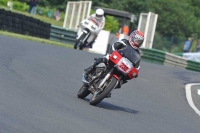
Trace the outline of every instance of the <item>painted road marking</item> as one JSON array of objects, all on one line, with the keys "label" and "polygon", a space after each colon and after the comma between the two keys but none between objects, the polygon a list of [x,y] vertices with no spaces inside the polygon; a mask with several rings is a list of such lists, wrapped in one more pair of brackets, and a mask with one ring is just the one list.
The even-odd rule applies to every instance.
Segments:
[{"label": "painted road marking", "polygon": [[200,112],[196,107],[193,102],[191,94],[191,86],[196,85],[200,85],[200,83],[190,83],[192,84],[187,84],[185,87],[186,93],[186,97],[189,104],[200,117]]},{"label": "painted road marking", "polygon": [[198,88],[198,94],[200,97],[200,85]]}]

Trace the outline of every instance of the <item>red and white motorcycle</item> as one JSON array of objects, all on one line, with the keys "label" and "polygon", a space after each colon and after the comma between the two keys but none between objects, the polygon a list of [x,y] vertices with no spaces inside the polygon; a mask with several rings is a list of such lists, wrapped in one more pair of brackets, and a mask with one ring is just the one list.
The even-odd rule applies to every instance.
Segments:
[{"label": "red and white motorcycle", "polygon": [[81,21],[78,32],[78,37],[77,35],[76,40],[74,45],[74,49],[77,49],[79,46],[80,51],[81,50],[86,47],[87,47],[88,43],[89,44],[96,38],[100,31],[100,29],[99,29],[97,21],[94,19],[89,19],[91,20],[85,19]]},{"label": "red and white motorcycle", "polygon": [[101,63],[100,64],[96,66],[95,70],[86,76],[87,75],[83,74],[82,81],[83,81],[83,85],[79,90],[77,96],[82,99],[86,97],[90,94],[92,94],[92,96],[89,102],[92,105],[96,105],[109,95],[113,89],[115,89],[118,85],[121,86],[123,82],[122,81],[127,78],[129,79],[133,79],[134,78],[138,75],[139,69],[134,67],[136,63],[140,60],[140,56],[133,48],[129,48],[132,46],[125,46],[123,49],[116,51],[109,55],[107,64]]}]

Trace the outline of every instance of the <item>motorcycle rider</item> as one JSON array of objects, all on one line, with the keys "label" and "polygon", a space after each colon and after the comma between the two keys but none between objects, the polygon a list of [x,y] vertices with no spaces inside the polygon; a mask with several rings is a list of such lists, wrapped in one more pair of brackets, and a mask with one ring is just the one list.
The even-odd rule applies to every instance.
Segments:
[{"label": "motorcycle rider", "polygon": [[[87,18],[85,19],[89,19],[88,20],[97,22],[97,26],[99,27],[99,31],[103,29],[105,25],[105,23],[104,10],[100,8],[98,8],[95,12],[95,13],[91,15]],[[89,45],[88,43],[89,48],[92,48],[93,42],[94,44],[96,37]],[[78,48],[74,46],[74,49],[76,49]]]},{"label": "motorcycle rider", "polygon": [[[140,55],[139,49],[142,44],[144,40],[144,36],[143,32],[142,32],[138,30],[134,30],[130,35],[128,39],[123,39],[119,41],[118,41],[113,44],[112,45],[110,49],[110,53],[113,53],[111,52],[119,50],[121,49],[127,45],[129,45],[138,53],[139,57]],[[106,56],[102,57],[104,58],[100,58],[96,59],[96,60],[93,64],[93,65],[88,68],[87,67],[84,71],[84,73],[86,76],[95,69],[96,65],[98,65],[100,63],[105,63],[105,65],[108,60]],[[139,60],[134,67],[138,69],[139,71],[140,67],[140,60]],[[123,84],[126,83],[128,79],[122,79],[123,82],[119,84],[120,85],[115,88],[120,88],[122,83]],[[135,77],[136,79],[138,75],[136,75]],[[109,95],[108,97],[110,97]]]}]

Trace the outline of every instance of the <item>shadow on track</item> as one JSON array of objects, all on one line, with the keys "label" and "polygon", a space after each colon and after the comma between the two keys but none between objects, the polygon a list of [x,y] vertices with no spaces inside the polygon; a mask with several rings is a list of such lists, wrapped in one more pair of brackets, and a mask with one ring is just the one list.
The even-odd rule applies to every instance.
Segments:
[{"label": "shadow on track", "polygon": [[[139,114],[140,112],[141,111],[134,110],[127,108],[122,107],[115,105],[105,102],[101,101],[100,103],[95,106],[97,107],[109,110],[121,111],[133,114]],[[84,98],[86,99],[82,99],[84,100],[88,102],[89,102],[89,99],[88,98]]]}]

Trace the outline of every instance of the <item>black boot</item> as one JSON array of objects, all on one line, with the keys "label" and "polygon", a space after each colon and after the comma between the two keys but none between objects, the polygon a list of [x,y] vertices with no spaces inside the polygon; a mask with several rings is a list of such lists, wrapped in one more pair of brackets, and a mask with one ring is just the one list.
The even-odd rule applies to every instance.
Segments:
[{"label": "black boot", "polygon": [[128,82],[129,81],[125,80],[120,80],[120,81],[116,87],[115,89],[120,89],[123,83],[124,84]]},{"label": "black boot", "polygon": [[94,70],[97,65],[102,62],[105,62],[103,63],[107,62],[107,59],[105,58],[94,58],[95,60],[94,64],[88,68],[84,69],[84,73],[87,75]]}]

